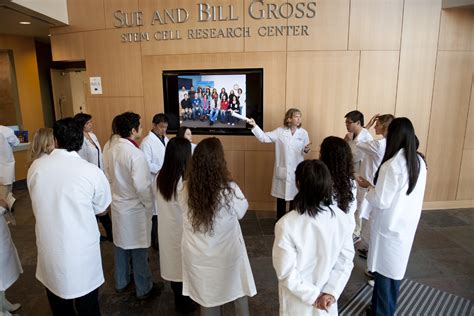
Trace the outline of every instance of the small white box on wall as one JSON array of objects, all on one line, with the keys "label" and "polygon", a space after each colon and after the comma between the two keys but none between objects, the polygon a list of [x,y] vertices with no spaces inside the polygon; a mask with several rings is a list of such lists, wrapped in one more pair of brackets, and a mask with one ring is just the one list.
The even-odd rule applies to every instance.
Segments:
[{"label": "small white box on wall", "polygon": [[90,77],[90,88],[91,94],[102,94],[103,92],[102,93],[101,77]]}]

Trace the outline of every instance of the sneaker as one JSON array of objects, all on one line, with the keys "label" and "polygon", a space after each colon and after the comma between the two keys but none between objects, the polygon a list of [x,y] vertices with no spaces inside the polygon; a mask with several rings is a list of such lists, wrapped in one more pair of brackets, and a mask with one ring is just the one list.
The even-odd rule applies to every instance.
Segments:
[{"label": "sneaker", "polygon": [[358,256],[364,259],[367,259],[368,253],[368,249],[357,249]]},{"label": "sneaker", "polygon": [[152,287],[149,291],[149,292],[143,295],[137,297],[138,300],[148,300],[153,298],[159,295],[163,289],[164,287],[163,283],[153,283]]},{"label": "sneaker", "polygon": [[367,282],[369,286],[374,287],[375,282],[374,281],[373,279],[369,279],[371,280],[367,280],[369,281]]},{"label": "sneaker", "polygon": [[353,243],[356,244],[360,242],[361,241],[361,237],[359,236],[357,236],[353,234]]}]

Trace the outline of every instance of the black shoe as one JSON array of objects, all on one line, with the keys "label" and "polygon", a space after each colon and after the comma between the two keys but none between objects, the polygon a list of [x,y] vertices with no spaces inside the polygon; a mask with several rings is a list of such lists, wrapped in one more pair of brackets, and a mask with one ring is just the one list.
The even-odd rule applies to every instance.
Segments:
[{"label": "black shoe", "polygon": [[149,292],[143,295],[137,297],[138,300],[148,300],[154,298],[160,294],[164,287],[163,283],[153,283],[152,287]]},{"label": "black shoe", "polygon": [[364,259],[367,259],[368,254],[368,250],[366,249],[357,249],[358,256]]},{"label": "black shoe", "polygon": [[182,296],[181,298],[177,300],[175,298],[175,308],[176,312],[183,314],[188,314],[193,312],[197,310],[199,306],[198,304],[194,302],[191,298],[186,296]]},{"label": "black shoe", "polygon": [[364,315],[367,316],[371,316],[373,315],[372,306],[370,305],[366,308],[365,313]]}]

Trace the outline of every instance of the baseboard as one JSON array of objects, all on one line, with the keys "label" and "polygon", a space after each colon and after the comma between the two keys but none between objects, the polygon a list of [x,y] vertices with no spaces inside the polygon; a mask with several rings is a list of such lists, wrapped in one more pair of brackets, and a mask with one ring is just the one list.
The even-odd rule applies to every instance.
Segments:
[{"label": "baseboard", "polygon": [[423,203],[423,210],[430,210],[449,209],[453,209],[470,208],[474,208],[474,200],[454,200],[450,201],[428,201]]}]

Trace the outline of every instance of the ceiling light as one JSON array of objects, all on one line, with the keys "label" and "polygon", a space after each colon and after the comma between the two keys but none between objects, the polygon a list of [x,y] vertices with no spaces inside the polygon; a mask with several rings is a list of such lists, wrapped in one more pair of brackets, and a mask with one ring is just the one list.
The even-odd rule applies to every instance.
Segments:
[{"label": "ceiling light", "polygon": [[25,25],[29,25],[32,23],[28,21],[22,21],[20,22],[18,23],[20,24]]}]

